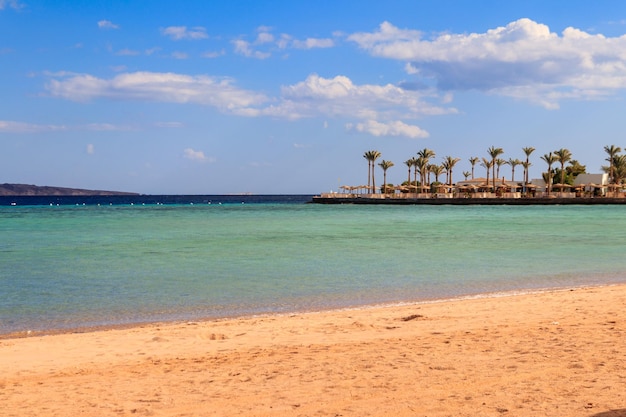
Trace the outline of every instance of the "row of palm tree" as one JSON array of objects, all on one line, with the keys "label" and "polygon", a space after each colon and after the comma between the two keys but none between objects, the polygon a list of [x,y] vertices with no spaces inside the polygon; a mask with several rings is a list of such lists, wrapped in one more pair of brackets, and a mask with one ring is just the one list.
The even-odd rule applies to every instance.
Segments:
[{"label": "row of palm tree", "polygon": [[[418,184],[417,177],[419,173],[419,184],[430,184],[431,174],[435,175],[435,182],[439,184],[439,176],[445,173],[447,185],[453,185],[453,169],[461,159],[456,157],[446,156],[440,165],[429,163],[436,155],[433,150],[425,148],[417,152],[417,156],[409,159],[404,162],[408,169],[407,185]],[[496,179],[500,178],[500,170],[503,165],[511,165],[511,181],[515,182],[515,168],[520,165],[524,168],[523,175],[523,184],[529,184],[529,167],[531,166],[530,157],[536,149],[532,147],[521,148],[526,157],[523,161],[518,158],[506,160],[499,157],[504,153],[503,148],[492,146],[487,149],[488,158],[470,157],[471,172],[463,171],[466,181],[470,176],[474,180],[475,166],[478,163],[486,169],[486,185],[489,186],[490,174],[493,188],[496,184]],[[585,168],[577,161],[572,159],[572,152],[564,147],[539,157],[549,166],[547,172],[543,174],[547,187],[547,194],[550,195],[555,179],[554,174],[559,173],[551,168],[555,164],[560,164],[560,184],[566,184],[566,171],[565,164],[569,162],[574,176],[585,172]],[[622,184],[626,178],[626,155],[621,154],[622,148],[612,145],[604,147],[609,165],[602,166],[602,170],[609,174],[609,183],[614,184]],[[375,172],[376,160],[382,156],[381,152],[373,149],[364,153],[363,157],[368,161],[368,187],[373,194],[376,188],[375,183]],[[387,190],[387,170],[395,165],[392,161],[383,160],[377,165],[382,168],[384,176],[383,189]],[[411,181],[412,169],[414,180]]]}]

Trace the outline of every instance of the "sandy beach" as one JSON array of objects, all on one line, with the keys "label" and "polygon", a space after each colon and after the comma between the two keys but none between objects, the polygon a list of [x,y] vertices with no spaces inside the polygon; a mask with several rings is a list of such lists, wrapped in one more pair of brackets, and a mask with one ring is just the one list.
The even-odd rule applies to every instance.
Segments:
[{"label": "sandy beach", "polygon": [[132,328],[0,339],[0,402],[3,416],[124,416],[129,415],[184,416],[581,416],[609,417],[626,416],[626,285],[593,288],[581,288],[522,295],[340,311],[199,322],[146,325]]}]

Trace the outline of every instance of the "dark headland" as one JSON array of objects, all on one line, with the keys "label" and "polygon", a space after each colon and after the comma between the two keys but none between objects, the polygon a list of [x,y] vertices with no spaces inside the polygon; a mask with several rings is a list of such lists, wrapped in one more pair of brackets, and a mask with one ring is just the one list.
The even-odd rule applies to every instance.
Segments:
[{"label": "dark headland", "polygon": [[0,196],[125,196],[140,195],[136,193],[113,191],[80,189],[72,188],[49,186],[40,186],[25,184],[11,184],[5,183],[0,185]]}]

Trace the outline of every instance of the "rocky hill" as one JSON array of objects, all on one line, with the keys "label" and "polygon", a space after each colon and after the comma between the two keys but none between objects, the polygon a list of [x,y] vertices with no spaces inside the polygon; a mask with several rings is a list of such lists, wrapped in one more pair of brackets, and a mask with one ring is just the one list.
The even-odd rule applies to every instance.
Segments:
[{"label": "rocky hill", "polygon": [[40,186],[24,184],[0,184],[0,196],[97,196],[120,195],[140,195],[135,193],[113,191],[93,190],[79,189],[59,187],[49,186]]}]

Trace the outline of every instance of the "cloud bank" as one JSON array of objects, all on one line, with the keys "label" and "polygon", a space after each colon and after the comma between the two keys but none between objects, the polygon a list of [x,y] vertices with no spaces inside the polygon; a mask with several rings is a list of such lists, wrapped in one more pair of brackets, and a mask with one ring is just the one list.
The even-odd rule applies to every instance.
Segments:
[{"label": "cloud bank", "polygon": [[51,95],[75,101],[87,101],[99,99],[130,100],[195,104],[212,106],[225,113],[251,117],[269,116],[290,119],[324,116],[358,119],[362,121],[353,126],[356,131],[369,133],[378,136],[405,136],[413,138],[426,137],[427,133],[418,127],[407,124],[400,120],[457,112],[454,108],[430,104],[439,97],[432,91],[414,91],[389,84],[383,85],[356,85],[346,76],[326,78],[313,74],[307,77],[304,81],[282,87],[280,97],[273,98],[237,87],[232,79],[207,76],[192,76],[170,73],[136,72],[120,74],[110,79],[103,79],[87,74],[76,74],[66,73],[52,74],[46,88]]},{"label": "cloud bank", "polygon": [[551,32],[548,26],[524,18],[482,33],[460,34],[442,34],[427,40],[420,31],[400,29],[388,22],[382,23],[376,31],[369,33],[354,33],[347,38],[375,57],[406,61],[408,73],[425,80],[433,80],[440,90],[478,90],[528,100],[548,108],[558,108],[559,101],[566,99],[592,99],[609,95],[616,90],[626,88],[626,36],[608,38],[602,35],[593,35],[569,26],[560,34]]}]

